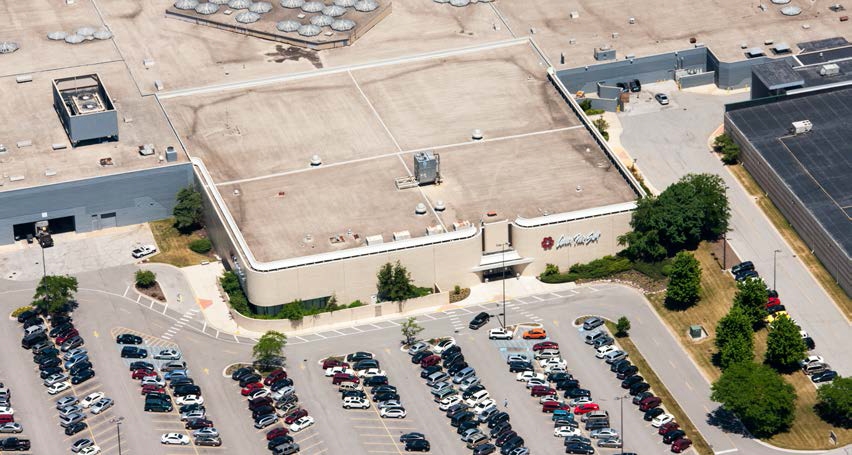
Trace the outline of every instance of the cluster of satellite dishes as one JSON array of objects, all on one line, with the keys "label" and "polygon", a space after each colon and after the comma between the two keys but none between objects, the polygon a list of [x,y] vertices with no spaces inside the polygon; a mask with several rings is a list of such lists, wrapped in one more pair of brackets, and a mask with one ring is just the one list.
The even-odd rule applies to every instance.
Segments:
[{"label": "cluster of satellite dishes", "polygon": [[[333,30],[342,32],[352,30],[356,25],[356,21],[341,18],[350,8],[360,12],[371,12],[379,8],[378,0],[335,0],[330,4],[326,4],[321,1],[311,0],[279,0],[279,4],[282,8],[301,11],[298,15],[305,17],[303,13],[316,14],[311,16],[306,23],[293,19],[283,20],[276,23],[276,30],[287,33],[297,33],[303,36],[310,37],[319,35],[322,31],[322,27],[329,27]],[[176,0],[173,5],[176,9],[188,11],[192,10],[201,15],[212,15],[224,8],[235,11],[239,11],[235,16],[236,21],[243,24],[251,24],[261,19],[262,15],[271,12],[274,4],[266,1],[238,0],[208,0],[204,2],[197,0]]]},{"label": "cluster of satellite dishes", "polygon": [[4,42],[0,42],[0,54],[10,54],[16,51],[20,48],[18,44],[19,43],[7,41],[2,41]]},{"label": "cluster of satellite dishes", "polygon": [[87,26],[80,27],[70,33],[63,31],[56,31],[48,33],[48,39],[56,41],[64,41],[69,44],[78,44],[85,41],[98,40],[107,40],[112,38],[113,34],[105,28],[98,28]]},{"label": "cluster of satellite dishes", "polygon": [[489,3],[494,0],[432,0],[436,3],[447,4],[447,3],[453,6],[458,7],[464,7],[469,5],[473,3]]}]

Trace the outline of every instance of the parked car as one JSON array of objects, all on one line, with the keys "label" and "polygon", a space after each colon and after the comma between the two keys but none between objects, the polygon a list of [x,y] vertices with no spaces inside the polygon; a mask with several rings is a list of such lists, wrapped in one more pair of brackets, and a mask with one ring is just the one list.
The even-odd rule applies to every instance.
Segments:
[{"label": "parked car", "polygon": [[306,416],[300,418],[291,424],[289,428],[291,432],[298,432],[314,424],[315,422],[314,418],[310,416]]},{"label": "parked car", "polygon": [[597,317],[590,317],[585,319],[582,326],[584,331],[590,331],[596,329],[604,324],[604,319]]},{"label": "parked car", "polygon": [[142,245],[132,250],[131,254],[133,258],[139,259],[140,258],[153,254],[157,252],[156,246],[148,244],[149,245]]},{"label": "parked car", "polygon": [[656,416],[651,422],[652,427],[659,428],[668,423],[674,421],[674,416],[667,413],[663,413],[663,414]]},{"label": "parked car", "polygon": [[489,322],[490,318],[489,314],[485,312],[480,312],[471,320],[469,324],[469,328],[473,330],[477,330]]},{"label": "parked car", "polygon": [[667,95],[662,93],[657,93],[655,96],[656,101],[660,104],[663,105],[668,105],[669,103],[669,99]]},{"label": "parked car", "polygon": [[101,413],[112,407],[114,405],[114,401],[110,398],[104,397],[106,398],[102,398],[92,405],[90,411],[96,415]]},{"label": "parked car", "polygon": [[668,433],[664,435],[663,440],[664,444],[670,444],[677,440],[685,437],[685,432],[679,429]]},{"label": "parked car", "polygon": [[684,451],[692,445],[692,441],[687,438],[682,438],[675,441],[671,446],[671,451],[675,453],[680,453]]},{"label": "parked car", "polygon": [[534,328],[523,333],[522,338],[525,339],[543,339],[547,337],[546,329],[540,328]]},{"label": "parked car", "polygon": [[579,415],[599,410],[601,408],[595,403],[585,403],[574,408],[574,414]]},{"label": "parked car", "polygon": [[829,382],[833,380],[838,377],[838,373],[833,370],[826,370],[819,373],[815,373],[811,375],[811,380],[815,383]]},{"label": "parked car", "polygon": [[137,345],[143,343],[143,339],[139,336],[132,334],[125,333],[119,334],[116,338],[116,344],[122,344]]},{"label": "parked car", "polygon": [[641,90],[641,84],[639,80],[638,79],[634,79],[629,82],[629,87],[631,92],[640,92]]},{"label": "parked car", "polygon": [[405,442],[404,451],[425,452],[430,452],[430,444],[428,440],[422,439],[415,439],[417,440],[412,440]]},{"label": "parked car", "polygon": [[190,438],[185,434],[173,432],[171,433],[166,433],[161,436],[161,444],[168,445],[188,445],[190,442]]},{"label": "parked car", "polygon": [[121,353],[121,358],[147,358],[148,354],[147,350],[145,349],[133,346],[123,346]]},{"label": "parked car", "polygon": [[512,331],[501,328],[494,328],[489,330],[488,335],[489,340],[510,340],[514,337]]}]

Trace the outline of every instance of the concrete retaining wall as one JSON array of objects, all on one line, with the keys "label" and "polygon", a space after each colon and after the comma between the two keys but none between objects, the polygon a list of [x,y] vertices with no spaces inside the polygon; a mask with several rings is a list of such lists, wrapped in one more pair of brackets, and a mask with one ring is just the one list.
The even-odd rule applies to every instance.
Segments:
[{"label": "concrete retaining wall", "polygon": [[591,107],[594,109],[599,109],[604,110],[610,112],[616,112],[619,105],[618,99],[608,98],[605,99],[601,98],[589,98],[591,102]]},{"label": "concrete retaining wall", "polygon": [[680,77],[678,81],[681,88],[687,88],[696,87],[709,84],[714,84],[716,75],[714,71],[711,71]]},{"label": "concrete retaining wall", "polygon": [[448,292],[432,294],[403,302],[387,302],[348,309],[339,310],[332,313],[323,313],[312,316],[307,316],[298,321],[282,320],[268,320],[248,318],[232,310],[232,314],[235,322],[245,329],[257,332],[265,332],[271,330],[277,330],[285,333],[289,332],[316,329],[356,321],[362,321],[366,323],[368,319],[391,315],[397,315],[426,308],[440,306],[449,303]]}]

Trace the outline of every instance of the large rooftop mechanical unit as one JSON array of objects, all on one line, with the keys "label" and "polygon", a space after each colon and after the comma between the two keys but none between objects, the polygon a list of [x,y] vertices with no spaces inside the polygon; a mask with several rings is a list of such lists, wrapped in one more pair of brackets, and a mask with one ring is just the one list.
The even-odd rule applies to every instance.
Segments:
[{"label": "large rooftop mechanical unit", "polygon": [[423,185],[436,183],[440,183],[440,159],[439,155],[429,151],[414,153],[414,175],[419,185]]},{"label": "large rooftop mechanical unit", "polygon": [[85,141],[118,140],[118,116],[111,99],[97,74],[89,74],[73,77],[61,78],[53,80],[53,88],[54,106],[73,146]]}]

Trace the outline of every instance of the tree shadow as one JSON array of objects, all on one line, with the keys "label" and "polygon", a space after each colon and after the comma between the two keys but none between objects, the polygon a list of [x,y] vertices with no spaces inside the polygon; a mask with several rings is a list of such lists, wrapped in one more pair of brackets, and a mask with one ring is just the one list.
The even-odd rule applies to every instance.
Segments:
[{"label": "tree shadow", "polygon": [[732,433],[744,436],[745,437],[752,438],[752,436],[736,416],[731,412],[724,409],[720,406],[711,412],[707,414],[707,423],[718,428],[727,433]]},{"label": "tree shadow", "polygon": [[664,305],[668,310],[673,311],[684,311],[692,307],[696,302],[678,302],[666,297],[664,301]]}]

